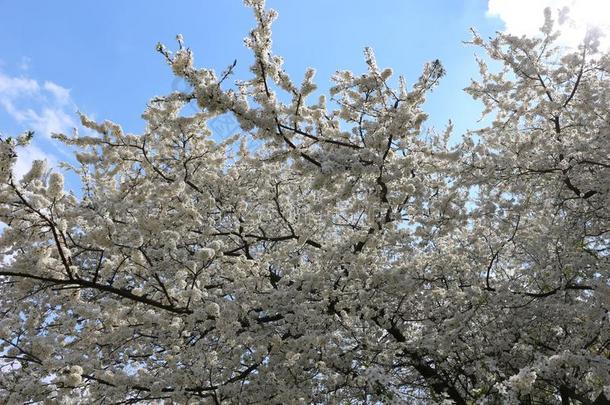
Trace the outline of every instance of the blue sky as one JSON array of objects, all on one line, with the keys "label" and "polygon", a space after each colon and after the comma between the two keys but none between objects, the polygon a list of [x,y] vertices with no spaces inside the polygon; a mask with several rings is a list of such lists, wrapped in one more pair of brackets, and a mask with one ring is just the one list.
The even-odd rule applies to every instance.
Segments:
[{"label": "blue sky", "polygon": [[[176,2],[149,0],[86,2],[74,0],[46,1],[20,0],[0,0],[0,133],[13,134],[30,129],[36,130],[37,140],[20,163],[19,171],[23,171],[31,159],[45,157],[52,163],[65,158],[65,150],[56,147],[48,140],[49,132],[70,130],[77,122],[75,111],[79,110],[99,120],[109,119],[120,124],[128,131],[141,131],[144,123],[139,117],[151,97],[183,88],[183,84],[175,80],[161,55],[155,51],[156,42],[162,42],[175,50],[175,35],[181,33],[195,54],[196,64],[221,70],[237,59],[236,79],[247,77],[250,55],[243,42],[253,24],[251,12],[238,0],[216,1],[192,0]],[[411,84],[417,77],[425,62],[440,58],[448,73],[426,104],[431,124],[441,129],[451,117],[456,125],[456,135],[476,127],[481,108],[461,91],[478,72],[473,56],[475,49],[461,42],[470,38],[469,28],[474,27],[485,36],[525,20],[522,13],[514,10],[522,6],[536,27],[542,22],[542,4],[573,0],[534,0],[526,1],[488,0],[384,0],[373,2],[365,0],[309,1],[268,0],[268,6],[279,11],[279,18],[274,25],[274,51],[285,58],[286,70],[299,81],[308,66],[317,68],[316,82],[321,89],[328,89],[330,77],[338,68],[364,72],[363,47],[372,46],[381,67],[392,67],[395,73],[404,74]]]}]

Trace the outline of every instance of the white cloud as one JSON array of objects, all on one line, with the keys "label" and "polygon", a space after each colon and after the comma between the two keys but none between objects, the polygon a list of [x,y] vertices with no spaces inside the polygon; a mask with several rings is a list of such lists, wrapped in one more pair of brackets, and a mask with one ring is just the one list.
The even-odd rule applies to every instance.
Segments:
[{"label": "white cloud", "polygon": [[[50,136],[55,133],[69,133],[77,126],[76,107],[71,98],[69,90],[51,81],[46,81],[41,84],[36,80],[25,76],[11,76],[0,72],[0,106],[7,114],[23,130],[33,130],[38,137],[34,137],[34,143],[26,148],[20,148],[17,152],[18,158],[14,168],[14,174],[18,179],[30,169],[33,160],[46,160],[50,167],[56,166],[58,160],[56,154],[66,155],[67,151],[58,148],[49,142]],[[41,143],[40,136],[46,141]]]},{"label": "white cloud", "polygon": [[66,133],[76,126],[74,118],[63,110],[54,108],[45,107],[39,112],[29,109],[23,112],[23,120],[29,124],[29,127],[37,133],[41,133],[46,135],[50,135],[56,133]]},{"label": "white cloud", "polygon": [[[562,31],[562,39],[566,45],[575,46],[582,41],[588,28],[597,27],[608,36],[610,35],[610,1],[606,0],[529,0],[525,1],[505,0],[489,0],[487,13],[488,17],[498,17],[504,22],[506,31],[516,35],[536,35],[544,22],[543,11],[546,7],[550,7],[555,17],[558,11],[567,7],[569,11],[568,16],[569,20],[558,28]],[[605,38],[603,43],[607,44],[609,38]]]},{"label": "white cloud", "polygon": [[43,86],[45,90],[46,90],[54,96],[56,101],[62,105],[66,105],[70,104],[70,90],[62,87],[54,83],[49,81],[45,81]]},{"label": "white cloud", "polygon": [[16,121],[23,126],[47,137],[58,132],[69,132],[77,125],[74,114],[76,109],[71,99],[70,90],[50,81],[45,81],[42,86],[36,80],[26,77],[12,77],[0,72],[0,106]]},{"label": "white cloud", "polygon": [[54,155],[44,151],[36,145],[29,145],[24,148],[18,148],[16,152],[17,154],[17,160],[13,169],[13,176],[18,179],[19,179],[31,169],[32,163],[35,160],[45,160],[48,167],[56,167],[58,162]]},{"label": "white cloud", "polygon": [[0,99],[13,98],[19,97],[20,95],[29,96],[40,92],[40,87],[36,80],[24,77],[10,77],[0,72]]}]

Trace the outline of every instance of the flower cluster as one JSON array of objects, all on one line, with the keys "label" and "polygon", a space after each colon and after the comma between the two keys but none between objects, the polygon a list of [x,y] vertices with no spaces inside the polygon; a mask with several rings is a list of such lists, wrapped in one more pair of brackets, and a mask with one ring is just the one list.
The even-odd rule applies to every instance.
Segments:
[{"label": "flower cluster", "polygon": [[[329,95],[309,100],[316,87],[313,68],[305,71],[301,83],[292,81],[272,47],[271,24],[277,15],[260,0],[247,0],[257,22],[246,41],[254,56],[249,78],[224,87],[236,64],[220,74],[197,66],[180,35],[176,53],[158,46],[174,73],[188,83],[189,89],[151,100],[143,115],[147,125],[141,134],[126,133],[117,123],[80,119],[96,136],[58,135],[59,140],[77,149],[77,164],[63,166],[82,181],[78,198],[64,189],[64,178],[37,160],[21,180],[12,176],[16,142],[0,139],[0,220],[6,224],[0,238],[0,403],[62,402],[197,403],[448,403],[464,404],[604,402],[610,385],[608,350],[610,187],[610,104],[609,55],[599,52],[591,38],[576,52],[558,48],[550,13],[539,38],[518,38],[503,33],[487,42],[475,34],[473,42],[504,68],[495,73],[480,59],[481,78],[466,90],[496,114],[490,124],[450,147],[451,125],[443,132],[425,131],[424,101],[445,73],[439,61],[429,62],[413,85],[379,66],[371,49],[365,49],[365,74],[337,71]],[[228,116],[237,123],[236,134],[215,142],[213,120]]]}]

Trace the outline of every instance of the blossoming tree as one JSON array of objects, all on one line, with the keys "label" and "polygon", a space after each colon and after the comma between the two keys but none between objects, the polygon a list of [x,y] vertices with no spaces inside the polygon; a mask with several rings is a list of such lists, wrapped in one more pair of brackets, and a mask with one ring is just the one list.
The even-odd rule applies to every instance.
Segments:
[{"label": "blossoming tree", "polygon": [[[64,190],[63,177],[37,161],[21,180],[12,176],[16,145],[26,138],[0,141],[0,217],[7,225],[0,238],[0,371],[0,398],[9,403],[49,401],[65,402],[294,403],[604,403],[610,384],[609,338],[610,126],[610,56],[599,51],[593,35],[577,50],[559,48],[550,14],[538,38],[520,38],[504,34],[485,42],[476,33],[472,42],[504,67],[492,73],[481,59],[481,79],[466,90],[495,114],[493,123],[449,148],[450,131],[422,133],[424,98],[444,73],[438,60],[425,66],[421,77],[410,87],[401,77],[394,88],[391,69],[379,69],[371,50],[365,50],[366,74],[337,71],[330,97],[312,101],[314,69],[307,70],[300,84],[289,78],[271,47],[271,24],[276,15],[259,0],[248,0],[258,23],[245,42],[255,55],[250,78],[228,86],[234,64],[221,74],[194,65],[193,56],[179,36],[176,52],[158,46],[175,74],[187,82],[190,90],[152,99],[143,115],[148,124],[143,134],[128,134],[112,122],[97,123],[82,115],[82,122],[96,136],[55,136],[78,150],[78,165],[64,165],[82,179],[81,197]],[[210,119],[229,114],[239,122],[239,132],[216,143],[208,126]],[[196,103],[195,114],[183,108]]]}]

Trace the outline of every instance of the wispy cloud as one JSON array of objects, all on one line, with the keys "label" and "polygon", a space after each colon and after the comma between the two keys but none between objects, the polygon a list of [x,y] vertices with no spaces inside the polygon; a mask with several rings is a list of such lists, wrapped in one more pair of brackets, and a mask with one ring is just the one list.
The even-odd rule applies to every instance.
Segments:
[{"label": "wispy cloud", "polygon": [[568,10],[567,21],[559,27],[562,33],[561,38],[566,45],[575,46],[582,42],[588,29],[596,27],[606,34],[602,42],[606,47],[609,42],[608,37],[610,33],[610,1],[606,0],[529,0],[525,2],[510,0],[489,0],[487,12],[488,17],[498,17],[504,22],[506,31],[516,35],[536,35],[543,22],[543,10],[548,6],[556,17],[560,12]]},{"label": "wispy cloud", "polygon": [[58,85],[55,83],[49,81],[45,81],[43,87],[46,91],[53,95],[55,101],[62,105],[68,105],[71,103],[70,94],[70,90]]},{"label": "wispy cloud", "polygon": [[46,152],[36,145],[33,144],[26,147],[21,147],[16,150],[18,158],[13,169],[13,176],[18,179],[22,177],[31,169],[32,163],[36,160],[45,160],[49,167],[56,167],[58,163],[56,156],[52,153]]},{"label": "wispy cloud", "polygon": [[78,126],[76,116],[76,107],[70,96],[70,90],[52,81],[41,82],[28,76],[10,76],[0,71],[0,107],[21,129],[34,131],[38,138],[42,137],[46,142],[37,142],[18,151],[18,159],[14,169],[15,176],[19,178],[28,171],[33,160],[42,159],[47,161],[51,167],[56,164],[58,154],[66,155],[66,151],[53,146],[48,140],[55,133],[68,133]]},{"label": "wispy cloud", "polygon": [[31,58],[24,56],[22,56],[21,60],[18,66],[20,70],[25,71],[29,70],[31,62]]},{"label": "wispy cloud", "polygon": [[4,100],[9,99],[14,99],[20,96],[30,96],[40,92],[40,87],[37,81],[26,77],[10,77],[0,72],[0,99]]},{"label": "wispy cloud", "polygon": [[76,108],[71,99],[69,90],[51,81],[46,81],[41,85],[37,80],[23,76],[13,77],[0,72],[0,106],[16,121],[21,125],[26,126],[44,136],[49,137],[54,133],[70,131],[77,124],[74,115]]}]

